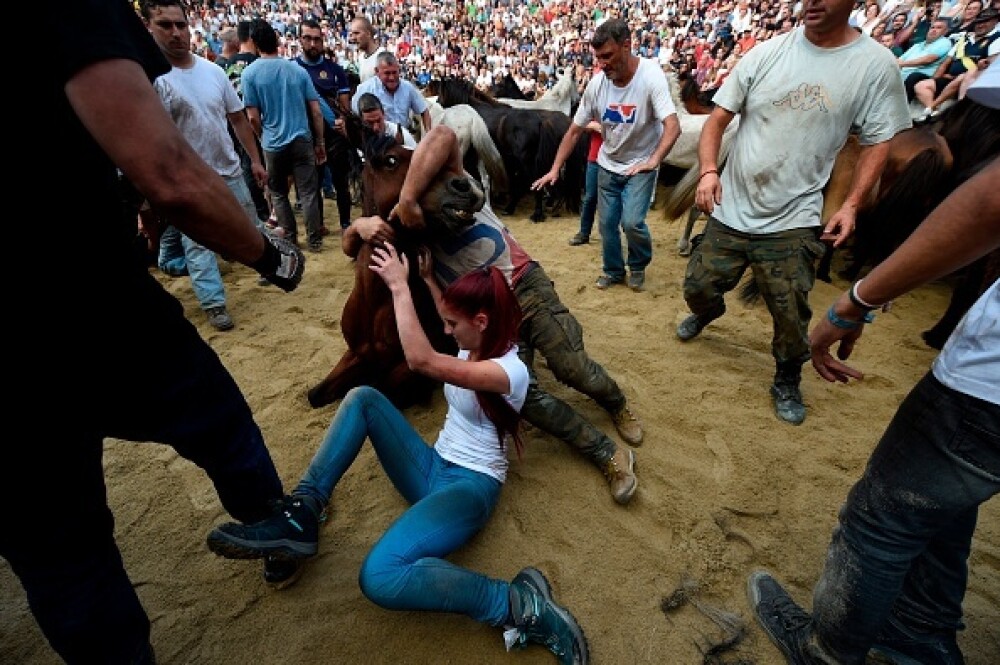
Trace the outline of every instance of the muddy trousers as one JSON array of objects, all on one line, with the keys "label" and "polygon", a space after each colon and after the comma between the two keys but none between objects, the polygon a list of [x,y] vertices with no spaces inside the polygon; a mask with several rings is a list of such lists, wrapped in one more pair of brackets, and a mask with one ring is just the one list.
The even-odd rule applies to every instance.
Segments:
[{"label": "muddy trousers", "polygon": [[529,369],[530,381],[527,396],[521,414],[528,422],[570,444],[600,467],[613,456],[616,450],[615,442],[585,419],[568,404],[539,387],[533,364],[536,351],[545,357],[548,366],[558,380],[593,399],[609,413],[616,413],[626,404],[626,398],[618,385],[601,365],[596,362],[585,352],[581,325],[558,298],[552,282],[541,267],[536,264],[521,277],[514,289],[523,311],[523,319],[519,339],[519,356]]},{"label": "muddy trousers", "polygon": [[808,296],[815,282],[816,262],[824,251],[824,245],[818,239],[818,228],[803,228],[777,233],[751,235],[733,230],[711,217],[704,232],[692,240],[694,246],[684,278],[684,297],[691,311],[700,317],[717,318],[725,310],[724,295],[735,288],[746,270],[750,268],[757,286],[771,315],[773,323],[772,353],[779,366],[800,364],[809,358],[808,328],[811,316]]}]

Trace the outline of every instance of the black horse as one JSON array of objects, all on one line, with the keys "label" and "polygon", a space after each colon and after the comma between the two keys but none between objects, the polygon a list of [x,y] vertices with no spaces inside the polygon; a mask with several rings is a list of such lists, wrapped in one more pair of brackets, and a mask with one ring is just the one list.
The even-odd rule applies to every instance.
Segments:
[{"label": "black horse", "polygon": [[492,86],[491,93],[494,98],[502,98],[524,100],[528,99],[519,86],[511,74],[508,72],[502,77],[496,80]]},{"label": "black horse", "polygon": [[[438,102],[445,108],[459,104],[469,104],[483,117],[492,138],[503,159],[509,184],[504,214],[513,215],[520,200],[530,189],[530,184],[549,171],[555,158],[560,141],[569,129],[571,119],[559,111],[551,111],[513,108],[496,100],[493,96],[476,89],[472,82],[458,78],[445,78],[440,83],[438,90]],[[564,205],[575,214],[579,213],[584,179],[589,138],[583,135],[565,163],[560,179],[553,188],[535,193],[535,207],[530,217],[535,223],[545,219],[545,195],[551,196],[554,211]]]}]

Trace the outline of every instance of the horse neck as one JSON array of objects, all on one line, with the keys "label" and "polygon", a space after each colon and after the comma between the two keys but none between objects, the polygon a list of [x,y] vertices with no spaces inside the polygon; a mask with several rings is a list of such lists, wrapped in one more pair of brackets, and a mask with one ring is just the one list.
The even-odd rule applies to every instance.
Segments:
[{"label": "horse neck", "polygon": [[666,74],[670,93],[672,99],[678,116],[685,115],[692,115],[687,109],[681,97],[679,84],[675,73]]}]

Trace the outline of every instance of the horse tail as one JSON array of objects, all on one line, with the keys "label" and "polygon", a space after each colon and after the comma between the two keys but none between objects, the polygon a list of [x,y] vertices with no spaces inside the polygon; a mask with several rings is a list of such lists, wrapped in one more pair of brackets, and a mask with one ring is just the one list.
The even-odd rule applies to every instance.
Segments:
[{"label": "horse tail", "polygon": [[760,298],[761,294],[758,284],[752,272],[744,282],[738,293],[738,298],[745,306],[750,307],[754,306]]},{"label": "horse tail", "polygon": [[502,157],[488,130],[484,120],[476,113],[471,124],[471,142],[479,158],[482,162],[491,181],[491,187],[499,191],[508,191],[508,180]]},{"label": "horse tail", "polygon": [[[700,164],[694,164],[684,175],[673,188],[664,205],[663,212],[663,220],[670,222],[676,220],[687,214],[695,204],[695,196],[700,174]],[[717,162],[719,170],[723,168],[732,149],[732,140],[735,132],[728,127],[722,136]]]},{"label": "horse tail", "polygon": [[[578,214],[585,173],[577,158],[577,152],[576,147],[565,163],[563,174],[558,184],[556,198],[565,203],[571,212]],[[535,166],[530,180],[539,177],[548,171],[555,159],[562,136],[559,128],[555,126],[551,117],[542,117],[539,124],[539,134],[538,151],[535,157]]]},{"label": "horse tail", "polygon": [[[564,165],[561,177],[562,181],[562,194],[569,210],[575,214],[579,214],[581,210],[582,196],[585,182],[590,139],[588,133],[584,132],[578,140]],[[553,128],[554,138],[558,139],[554,148],[558,151],[558,144],[561,139]]]}]

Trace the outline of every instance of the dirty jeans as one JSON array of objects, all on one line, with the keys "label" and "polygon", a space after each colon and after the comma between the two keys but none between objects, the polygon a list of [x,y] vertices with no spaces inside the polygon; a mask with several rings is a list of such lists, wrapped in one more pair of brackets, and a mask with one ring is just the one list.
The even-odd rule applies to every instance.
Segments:
[{"label": "dirty jeans", "polygon": [[818,239],[818,228],[802,228],[778,233],[750,235],[732,229],[711,217],[703,234],[693,239],[693,248],[684,279],[684,297],[692,313],[700,316],[716,314],[725,309],[723,294],[734,289],[749,266],[773,320],[772,353],[778,363],[795,361],[804,362],[809,356],[808,328],[811,316],[808,297],[815,281],[816,261],[824,253],[824,246]]},{"label": "dirty jeans", "polygon": [[616,451],[615,442],[582,417],[569,405],[539,387],[533,364],[536,351],[544,357],[549,368],[559,381],[593,399],[603,408],[614,415],[626,404],[626,399],[619,386],[608,374],[606,370],[589,356],[584,348],[582,329],[579,323],[560,300],[550,279],[539,265],[535,264],[519,280],[514,289],[523,313],[523,320],[519,334],[519,356],[529,369],[530,381],[526,401],[521,411],[522,417],[530,423],[570,444],[599,466],[608,461]]},{"label": "dirty jeans", "polygon": [[829,548],[824,571],[814,591],[813,612],[817,636],[827,650],[844,664],[862,663],[873,644],[916,656],[925,665],[962,663],[955,637],[962,624],[962,603],[966,588],[970,547],[980,505],[1000,491],[1000,406],[951,390],[928,373],[906,397],[875,449],[860,480],[849,493]]},{"label": "dirty jeans", "polygon": [[373,547],[363,563],[359,580],[364,595],[385,609],[438,611],[460,613],[490,625],[502,625],[508,614],[508,584],[445,561],[444,557],[458,549],[486,525],[498,500],[502,484],[493,477],[444,460],[384,395],[369,386],[352,389],[343,399],[321,445],[293,494],[314,497],[322,505],[327,505],[334,488],[356,458],[368,438],[387,476],[411,507],[393,523]]},{"label": "dirty jeans", "polygon": [[650,231],[645,221],[656,185],[657,171],[644,172],[630,176],[619,175],[598,166],[598,212],[602,237],[603,269],[606,275],[617,280],[624,280],[625,272],[620,235],[624,232],[627,244],[627,262],[629,270],[634,273],[643,272],[652,259],[652,241]]},{"label": "dirty jeans", "polygon": [[167,226],[161,235],[159,249],[158,266],[164,273],[174,276],[189,275],[194,293],[202,309],[207,310],[211,308],[225,306],[225,292],[221,275],[215,253],[182,233],[173,226]]}]

